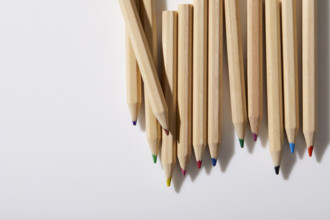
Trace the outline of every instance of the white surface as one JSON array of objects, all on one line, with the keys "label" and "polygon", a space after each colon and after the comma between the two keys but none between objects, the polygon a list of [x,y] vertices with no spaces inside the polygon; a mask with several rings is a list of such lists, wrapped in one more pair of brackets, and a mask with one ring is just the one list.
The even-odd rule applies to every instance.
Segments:
[{"label": "white surface", "polygon": [[[227,66],[224,60],[224,136],[217,167],[211,168],[208,149],[205,154],[203,167],[199,172],[192,156],[187,175],[184,179],[176,166],[171,188],[167,188],[160,163],[153,165],[145,134],[141,129],[142,117],[137,127],[132,127],[125,99],[125,80],[124,25],[118,2],[114,0],[60,0],[54,1],[32,0],[1,0],[0,5],[0,201],[0,220],[103,219],[264,219],[329,219],[330,187],[329,114],[329,54],[330,4],[328,0],[319,0],[319,92],[320,96],[319,111],[319,131],[313,158],[308,157],[301,131],[297,141],[297,153],[290,155],[287,141],[280,176],[275,176],[267,146],[267,122],[265,114],[258,142],[253,144],[249,127],[246,136],[246,147],[241,149],[232,125],[230,111]],[[241,0],[244,52],[246,54],[246,1]],[[168,9],[176,9],[177,3],[193,1],[171,1],[167,3]],[[299,38],[301,30],[301,4],[298,0]],[[158,12],[166,8],[167,1],[159,0]]]}]

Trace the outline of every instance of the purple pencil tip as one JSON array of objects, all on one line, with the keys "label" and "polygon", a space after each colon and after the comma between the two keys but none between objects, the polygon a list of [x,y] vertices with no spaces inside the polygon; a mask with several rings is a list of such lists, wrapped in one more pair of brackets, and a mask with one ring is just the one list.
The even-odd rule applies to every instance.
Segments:
[{"label": "purple pencil tip", "polygon": [[133,125],[136,126],[137,122],[138,121],[132,121]]},{"label": "purple pencil tip", "polygon": [[251,134],[253,134],[253,138],[256,143],[257,139],[258,135],[254,133]]},{"label": "purple pencil tip", "polygon": [[167,136],[169,135],[169,130],[165,129],[164,130]]}]

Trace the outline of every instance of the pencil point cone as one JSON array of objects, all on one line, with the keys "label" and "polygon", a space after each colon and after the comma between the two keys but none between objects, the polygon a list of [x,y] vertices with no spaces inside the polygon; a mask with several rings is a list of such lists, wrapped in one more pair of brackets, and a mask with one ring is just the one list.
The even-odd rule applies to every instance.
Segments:
[{"label": "pencil point cone", "polygon": [[291,152],[293,154],[294,153],[295,145],[294,143],[289,143]]},{"label": "pencil point cone", "polygon": [[211,157],[212,163],[213,164],[211,165],[216,166],[217,160],[218,159],[212,158]]},{"label": "pencil point cone", "polygon": [[313,150],[313,146],[310,146],[308,149],[309,156],[312,157]]},{"label": "pencil point cone", "polygon": [[135,125],[136,127],[137,121],[132,121],[134,127]]},{"label": "pencil point cone", "polygon": [[280,166],[275,166],[277,167],[274,167],[276,175],[278,175],[279,174]]},{"label": "pencil point cone", "polygon": [[164,130],[167,136],[169,135],[169,130],[165,129]]},{"label": "pencil point cone", "polygon": [[168,178],[167,181],[167,187],[170,187],[171,183],[171,178]]},{"label": "pencil point cone", "polygon": [[153,154],[152,156],[153,158],[153,162],[156,163],[157,163],[157,156]]},{"label": "pencil point cone", "polygon": [[253,139],[255,143],[257,140],[258,135],[255,133],[251,133],[253,134]]},{"label": "pencil point cone", "polygon": [[202,163],[202,161],[201,160],[197,161],[198,170],[199,168],[200,170]]},{"label": "pencil point cone", "polygon": [[186,170],[183,170],[181,167],[181,170],[184,177],[186,174]]},{"label": "pencil point cone", "polygon": [[241,148],[244,148],[244,139],[239,139],[240,144]]}]

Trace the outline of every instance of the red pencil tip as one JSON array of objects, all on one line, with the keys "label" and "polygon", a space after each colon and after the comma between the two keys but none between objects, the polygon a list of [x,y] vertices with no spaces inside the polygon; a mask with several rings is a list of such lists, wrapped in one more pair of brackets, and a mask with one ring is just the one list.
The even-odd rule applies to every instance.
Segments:
[{"label": "red pencil tip", "polygon": [[202,161],[201,160],[197,161],[198,170],[199,168],[200,170],[202,163]]},{"label": "red pencil tip", "polygon": [[253,135],[254,142],[258,141],[257,140],[258,135],[256,133],[252,133]]},{"label": "red pencil tip", "polygon": [[165,129],[164,130],[167,136],[169,135],[169,130]]},{"label": "red pencil tip", "polygon": [[186,171],[181,168],[181,170],[184,177],[186,175]]},{"label": "red pencil tip", "polygon": [[312,157],[313,150],[313,146],[310,146],[308,149],[309,156]]}]

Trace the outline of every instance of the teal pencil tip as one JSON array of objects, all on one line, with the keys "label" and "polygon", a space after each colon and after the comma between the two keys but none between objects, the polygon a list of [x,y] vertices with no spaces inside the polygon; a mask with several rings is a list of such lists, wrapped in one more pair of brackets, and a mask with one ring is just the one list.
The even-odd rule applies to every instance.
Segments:
[{"label": "teal pencil tip", "polygon": [[292,154],[294,153],[295,145],[294,143],[289,143],[290,147],[290,150]]},{"label": "teal pencil tip", "polygon": [[153,158],[153,162],[156,163],[157,163],[157,156],[153,154],[152,156]]},{"label": "teal pencil tip", "polygon": [[241,148],[244,148],[244,139],[239,139],[240,144]]}]

